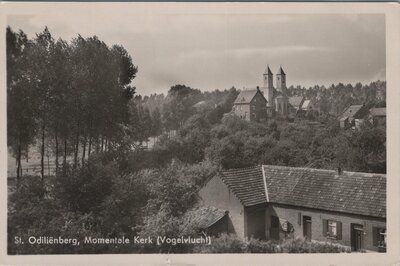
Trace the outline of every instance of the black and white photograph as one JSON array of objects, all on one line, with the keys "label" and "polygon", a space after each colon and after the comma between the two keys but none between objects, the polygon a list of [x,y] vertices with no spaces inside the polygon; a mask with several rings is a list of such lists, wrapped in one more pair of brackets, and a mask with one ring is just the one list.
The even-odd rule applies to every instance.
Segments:
[{"label": "black and white photograph", "polygon": [[48,4],[26,12],[5,15],[6,115],[7,161],[7,254],[11,256],[27,255],[118,254],[195,254],[384,253],[390,248],[388,220],[392,214],[388,209],[387,179],[399,177],[389,175],[388,168],[387,91],[394,88],[387,85],[387,21],[384,13],[315,12],[303,13],[285,12],[284,3],[279,12],[269,13],[262,3],[249,3],[256,11],[248,12],[226,2],[206,10],[201,4],[166,4],[168,12],[155,4],[84,5],[62,6],[65,17],[57,5]]}]

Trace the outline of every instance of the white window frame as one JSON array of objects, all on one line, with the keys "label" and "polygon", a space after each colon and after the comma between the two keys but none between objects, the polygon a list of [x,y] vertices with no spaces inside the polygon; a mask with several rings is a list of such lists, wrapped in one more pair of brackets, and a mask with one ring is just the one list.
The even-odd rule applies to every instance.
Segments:
[{"label": "white window frame", "polygon": [[337,239],[338,235],[338,222],[333,220],[327,220],[327,236],[330,238]]}]

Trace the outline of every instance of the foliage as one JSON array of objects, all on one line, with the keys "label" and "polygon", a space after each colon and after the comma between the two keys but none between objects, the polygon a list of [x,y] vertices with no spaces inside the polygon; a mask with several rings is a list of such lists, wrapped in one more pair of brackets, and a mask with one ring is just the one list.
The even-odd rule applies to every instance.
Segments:
[{"label": "foliage", "polygon": [[211,240],[211,245],[205,245],[197,246],[194,248],[194,252],[197,253],[245,253],[247,244],[235,234],[224,234],[226,233],[222,234],[218,237]]},{"label": "foliage", "polygon": [[112,179],[117,175],[116,166],[114,163],[110,163],[103,165],[101,161],[91,158],[85,167],[74,169],[70,167],[65,167],[64,171],[56,176],[55,194],[65,206],[66,209],[75,212],[91,212],[89,211],[97,212],[101,210],[101,205],[105,199],[111,192]]},{"label": "foliage", "polygon": [[197,246],[195,247],[194,252],[203,253],[348,253],[351,251],[349,247],[326,242],[308,241],[302,238],[291,238],[280,241],[264,241],[256,239],[251,239],[248,241],[243,241],[235,235],[222,234],[218,237],[211,238],[211,245]]}]

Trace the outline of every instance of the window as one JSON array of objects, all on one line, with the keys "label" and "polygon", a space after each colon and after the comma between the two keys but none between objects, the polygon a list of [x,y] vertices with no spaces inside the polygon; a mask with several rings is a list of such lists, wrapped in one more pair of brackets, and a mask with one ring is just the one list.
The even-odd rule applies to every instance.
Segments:
[{"label": "window", "polygon": [[324,218],[323,223],[323,235],[327,237],[327,238],[339,240],[342,239],[342,226],[341,222],[332,220],[325,220]]},{"label": "window", "polygon": [[386,228],[383,228],[373,227],[373,245],[380,248],[386,248]]},{"label": "window", "polygon": [[254,111],[255,110],[255,106],[253,104],[252,106],[252,110]]},{"label": "window", "polygon": [[328,236],[337,237],[337,222],[333,221],[328,221]]}]

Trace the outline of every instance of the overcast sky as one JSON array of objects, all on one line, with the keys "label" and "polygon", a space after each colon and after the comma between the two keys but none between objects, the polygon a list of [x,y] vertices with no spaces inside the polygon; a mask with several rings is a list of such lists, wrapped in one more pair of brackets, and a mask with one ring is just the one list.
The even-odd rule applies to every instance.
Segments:
[{"label": "overcast sky", "polygon": [[127,49],[139,71],[133,83],[139,93],[143,95],[154,93],[166,93],[172,85],[182,84],[203,90],[224,89],[234,86],[240,88],[261,85],[263,73],[268,63],[274,75],[281,64],[286,73],[288,86],[299,85],[307,87],[318,84],[328,86],[333,83],[368,83],[375,80],[385,80],[385,23],[384,16],[371,14],[365,15],[283,15],[215,13],[189,14],[182,12],[164,14],[154,13],[149,9],[145,12],[138,13],[125,9],[111,10],[76,10],[65,17],[61,12],[43,15],[8,16],[8,23],[14,30],[21,29],[32,37],[47,25],[54,37],[69,40],[79,34],[85,37],[96,35],[109,45],[120,44]]}]

